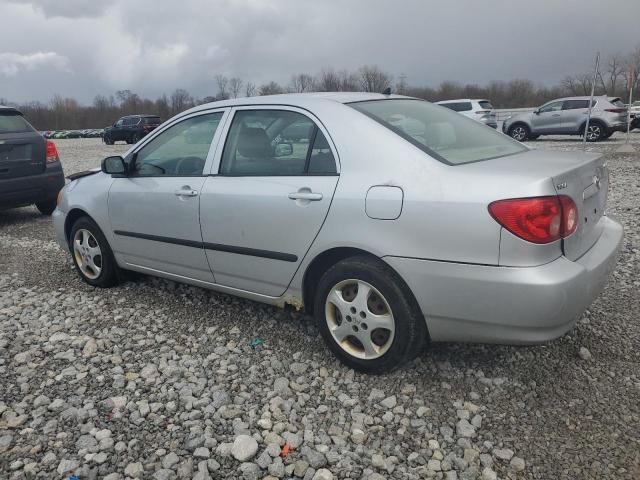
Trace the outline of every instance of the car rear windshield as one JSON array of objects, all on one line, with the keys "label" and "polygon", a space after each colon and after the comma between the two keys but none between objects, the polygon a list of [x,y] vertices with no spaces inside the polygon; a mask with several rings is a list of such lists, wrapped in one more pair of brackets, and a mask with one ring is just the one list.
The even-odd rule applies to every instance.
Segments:
[{"label": "car rear windshield", "polygon": [[445,109],[440,108],[426,101],[409,99],[389,99],[351,103],[350,106],[378,122],[439,161],[451,165],[456,165],[492,159],[527,151],[526,147],[507,136],[474,120]]},{"label": "car rear windshield", "polygon": [[492,105],[489,101],[480,101],[479,104],[483,109],[493,110],[494,107]]},{"label": "car rear windshield", "polygon": [[33,127],[29,124],[19,112],[15,111],[0,111],[0,134],[5,133],[22,133],[34,131]]},{"label": "car rear windshield", "polygon": [[143,121],[145,125],[146,124],[157,125],[161,123],[161,121],[159,117],[143,117]]}]

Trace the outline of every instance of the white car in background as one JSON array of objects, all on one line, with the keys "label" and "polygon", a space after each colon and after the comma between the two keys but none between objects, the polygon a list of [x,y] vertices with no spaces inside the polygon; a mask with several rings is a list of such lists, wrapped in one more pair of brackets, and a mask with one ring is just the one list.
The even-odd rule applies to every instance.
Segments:
[{"label": "white car in background", "polygon": [[495,129],[497,125],[496,115],[493,107],[489,100],[483,99],[456,99],[437,102],[435,103],[460,113],[481,123],[483,123]]}]

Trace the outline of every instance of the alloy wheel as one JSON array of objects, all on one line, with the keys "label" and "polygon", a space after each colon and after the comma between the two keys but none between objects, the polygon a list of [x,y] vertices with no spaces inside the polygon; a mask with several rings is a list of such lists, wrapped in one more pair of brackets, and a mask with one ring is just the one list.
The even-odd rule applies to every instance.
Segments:
[{"label": "alloy wheel", "polygon": [[331,334],[338,345],[347,353],[357,358],[369,360],[379,358],[387,352],[393,342],[395,331],[395,321],[389,304],[383,295],[374,287],[368,283],[361,280],[349,279],[338,283],[330,290],[325,303],[325,318]]},{"label": "alloy wheel", "polygon": [[99,245],[93,234],[88,229],[79,229],[75,233],[73,241],[73,248],[74,256],[77,266],[85,277],[92,280],[97,279],[102,271],[102,253]]},{"label": "alloy wheel", "polygon": [[519,141],[522,141],[526,139],[526,132],[525,128],[521,126],[517,126],[512,129],[512,133],[511,134],[512,138],[513,138]]},{"label": "alloy wheel", "polygon": [[589,125],[589,127],[587,131],[587,140],[590,141],[594,141],[598,140],[601,136],[602,134],[602,130],[600,126],[598,125]]}]

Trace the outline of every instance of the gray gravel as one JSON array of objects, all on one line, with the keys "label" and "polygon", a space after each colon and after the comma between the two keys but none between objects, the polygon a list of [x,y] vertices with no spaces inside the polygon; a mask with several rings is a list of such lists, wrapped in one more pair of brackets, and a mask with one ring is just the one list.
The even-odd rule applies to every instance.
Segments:
[{"label": "gray gravel", "polygon": [[[0,213],[0,478],[59,479],[75,474],[82,480],[92,478],[207,479],[211,478],[398,479],[635,479],[640,477],[640,322],[640,154],[614,154],[623,137],[617,133],[612,140],[588,147],[608,153],[612,177],[609,210],[625,224],[626,237],[620,261],[608,287],[585,314],[572,332],[544,346],[434,345],[417,360],[392,374],[379,377],[360,375],[336,362],[323,346],[319,333],[309,318],[256,303],[150,277],[137,276],[110,290],[93,289],[79,280],[65,254],[55,245],[50,220],[29,207]],[[67,174],[97,166],[104,155],[127,150],[127,145],[105,146],[97,140],[56,140]],[[574,138],[531,142],[536,148],[575,149],[580,145]],[[249,344],[258,337],[264,342],[255,348]],[[632,135],[640,153],[640,134]]]}]

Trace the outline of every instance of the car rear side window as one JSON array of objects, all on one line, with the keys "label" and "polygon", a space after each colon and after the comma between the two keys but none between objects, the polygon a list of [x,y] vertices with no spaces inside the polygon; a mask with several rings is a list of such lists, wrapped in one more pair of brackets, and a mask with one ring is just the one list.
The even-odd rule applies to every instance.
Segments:
[{"label": "car rear side window", "polygon": [[273,176],[328,175],[336,173],[335,161],[325,137],[312,120],[300,113],[284,110],[240,110],[235,113],[225,144],[221,162],[220,173],[230,176]]},{"label": "car rear side window", "polygon": [[447,103],[444,103],[440,104],[440,105],[450,109],[457,112],[469,111],[472,110],[472,106],[471,102],[451,102]]},{"label": "car rear side window", "polygon": [[161,121],[159,117],[144,117],[143,120],[144,124],[149,125],[157,125],[161,123]]},{"label": "car rear side window", "polygon": [[489,101],[482,101],[478,102],[481,108],[484,109],[493,110],[494,107],[493,106]]},{"label": "car rear side window", "polygon": [[611,104],[617,107],[625,107],[625,105],[620,98],[612,98],[614,99],[609,100]]},{"label": "car rear side window", "polygon": [[456,165],[492,159],[527,151],[526,147],[507,136],[464,116],[440,108],[426,101],[407,99],[389,99],[351,103],[350,106],[380,123],[437,160],[450,165]]},{"label": "car rear side window", "polygon": [[15,111],[5,111],[7,112],[0,111],[0,134],[5,133],[22,133],[35,131],[33,127],[27,122],[21,114]]}]

